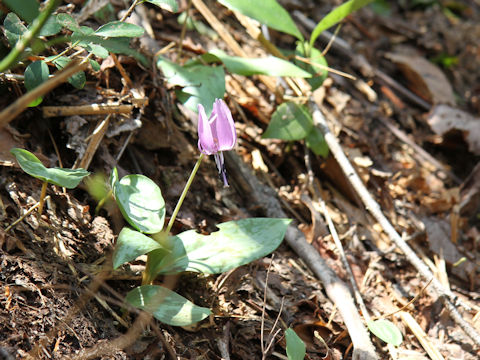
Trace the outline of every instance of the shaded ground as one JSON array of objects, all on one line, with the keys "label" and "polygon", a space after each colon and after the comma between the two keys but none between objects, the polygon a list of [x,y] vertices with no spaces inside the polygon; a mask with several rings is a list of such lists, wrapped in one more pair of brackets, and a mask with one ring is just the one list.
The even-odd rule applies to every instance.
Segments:
[{"label": "shaded ground", "polygon": [[[64,193],[60,187],[49,187],[50,202],[40,219],[33,213],[6,234],[5,228],[39,199],[40,184],[6,162],[11,147],[25,147],[56,167],[59,155],[64,167],[71,167],[77,159],[76,151],[101,118],[85,116],[81,119],[43,118],[40,108],[31,108],[0,132],[1,177],[0,184],[0,303],[0,351],[3,358],[64,358],[85,349],[111,342],[129,329],[138,314],[123,307],[123,296],[140,282],[141,259],[117,272],[107,270],[116,236],[124,222],[112,204],[94,214],[96,202],[83,187]],[[436,135],[429,124],[429,112],[377,76],[367,77],[333,49],[326,57],[330,66],[364,80],[379,97],[373,101],[352,81],[333,74],[314,96],[353,164],[389,219],[433,270],[471,309],[461,313],[480,332],[478,183],[480,176],[474,169],[480,154],[469,143],[466,133],[480,134],[478,127]],[[226,345],[232,359],[262,359],[261,329],[267,268],[271,265],[268,281],[264,336],[266,341],[278,315],[280,328],[294,327],[307,343],[309,359],[325,358],[326,350],[320,336],[329,347],[328,359],[351,358],[350,341],[341,317],[307,267],[286,245],[281,245],[272,259],[262,259],[223,275],[204,277],[186,274],[174,279],[158,279],[172,284],[178,292],[201,306],[211,307],[216,317],[184,330],[152,322],[132,344],[101,357],[120,359],[168,358],[173,355],[182,359],[222,359],[221,347]],[[473,0],[453,5],[442,2],[420,6],[390,4],[389,13],[381,15],[368,8],[348,18],[338,35],[350,44],[353,54],[363,54],[372,66],[383,71],[431,106],[441,103],[476,115],[480,109],[479,4]],[[142,127],[134,130],[131,119],[114,118],[88,170],[107,173],[116,164],[121,173],[144,173],[161,187],[170,214],[197,157],[195,117],[183,108],[177,109],[173,89],[164,83],[158,71],[141,69],[133,59],[118,57],[135,85],[149,97],[149,105],[133,115],[142,120]],[[416,272],[362,207],[332,157],[325,159],[309,154],[314,177],[343,242],[367,307],[376,315],[391,313],[421,292],[424,285]],[[275,189],[290,216],[302,222],[300,228],[341,278],[348,280],[330,236],[323,233],[324,225],[317,208],[300,197],[308,191],[304,146],[259,138],[276,104],[275,98],[258,79],[234,75],[227,77],[228,102],[238,124],[239,139],[236,152],[257,170],[257,176]],[[232,186],[223,190],[212,160],[203,164],[176,222],[173,232],[194,228],[212,232],[215,223],[263,214],[230,178]],[[453,324],[440,303],[423,294],[407,308],[445,359],[477,359],[479,351],[457,325]],[[113,65],[98,73],[89,73],[86,89],[76,91],[68,84],[56,89],[44,101],[44,105],[83,104],[119,99],[125,90],[119,70]],[[399,318],[392,318],[405,336],[403,344],[391,353],[379,339],[373,339],[381,358],[422,359],[428,358],[418,340]],[[148,8],[147,17],[153,27],[160,49],[180,37],[181,28],[174,15]],[[207,3],[251,56],[266,54],[229,12],[214,2]],[[168,56],[180,62],[215,46],[229,51],[224,43],[187,30],[181,60],[173,50]],[[20,84],[6,83],[0,103],[3,109],[24,90]],[[441,163],[441,168],[417,149],[399,139],[390,126],[394,126]],[[300,9],[316,23],[332,6],[313,6]],[[269,358],[285,355],[283,331],[275,337]],[[271,31],[272,41],[280,47],[294,48],[293,38]],[[446,77],[431,81],[431,69],[419,59],[435,60]],[[259,150],[265,164],[253,160],[252,152]],[[115,160],[127,141],[126,151],[117,164]],[[195,19],[204,21],[198,11],[191,11]],[[294,1],[285,5],[293,13]],[[123,123],[127,130],[114,133]]]}]

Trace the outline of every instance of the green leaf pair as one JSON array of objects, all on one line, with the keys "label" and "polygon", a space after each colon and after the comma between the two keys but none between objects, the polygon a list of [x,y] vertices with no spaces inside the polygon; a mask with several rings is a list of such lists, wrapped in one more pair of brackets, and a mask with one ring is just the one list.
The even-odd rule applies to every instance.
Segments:
[{"label": "green leaf pair", "polygon": [[290,220],[286,219],[260,218],[251,218],[223,223],[218,225],[219,230],[208,235],[202,235],[193,230],[186,231],[175,236],[171,236],[160,243],[138,231],[126,228],[122,230],[119,236],[113,258],[113,267],[116,268],[127,262],[131,261],[141,255],[153,252],[152,256],[158,259],[148,270],[152,278],[160,274],[170,274],[188,271],[210,274],[216,274],[228,271],[262,257],[274,251],[281,243]]},{"label": "green leaf pair", "polygon": [[[220,273],[248,263],[272,252],[281,244],[290,220],[284,219],[254,218],[228,222],[218,225],[219,230],[208,235],[202,235],[193,230],[187,231],[174,236],[169,236],[163,230],[165,214],[165,204],[159,188],[153,181],[142,175],[128,175],[119,180],[117,172],[115,168],[111,173],[110,183],[116,201],[125,219],[134,229],[126,227],[120,232],[113,256],[113,267],[117,268],[123,264],[132,261],[141,255],[147,254],[148,259],[144,277],[152,280],[160,274],[171,274],[189,271],[210,274]],[[171,325],[183,326],[200,320],[209,315],[210,310],[196,306],[179,295],[159,286],[144,285],[131,291],[127,296],[127,301],[132,305],[150,312],[159,320]]]},{"label": "green leaf pair", "polygon": [[328,155],[328,147],[321,132],[317,127],[313,125],[313,119],[307,107],[292,102],[286,102],[278,106],[272,117],[268,127],[262,137],[265,138],[274,138],[288,141],[292,141],[305,139],[307,146],[316,154],[325,157]]}]

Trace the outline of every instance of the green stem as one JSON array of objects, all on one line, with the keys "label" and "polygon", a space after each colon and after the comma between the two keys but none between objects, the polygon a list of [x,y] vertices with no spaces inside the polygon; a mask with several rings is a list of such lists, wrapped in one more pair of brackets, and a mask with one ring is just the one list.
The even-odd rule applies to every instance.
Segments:
[{"label": "green stem", "polygon": [[19,40],[14,47],[10,52],[0,63],[0,72],[3,72],[13,66],[13,65],[23,52],[27,46],[31,43],[40,31],[50,16],[57,6],[58,0],[50,0],[44,10],[40,14],[32,23],[31,29],[26,32]]},{"label": "green stem", "polygon": [[110,199],[113,193],[112,189],[111,191],[110,189],[107,194],[99,201],[95,209],[95,215],[98,215],[98,213],[108,199]]},{"label": "green stem", "polygon": [[42,185],[40,197],[39,202],[38,210],[38,214],[41,215],[43,211],[43,208],[46,194],[48,182],[46,181],[44,181]]},{"label": "green stem", "polygon": [[183,202],[196,174],[201,163],[205,155],[202,152],[201,154],[197,161],[187,182],[179,199],[170,219],[166,229],[165,231],[168,235],[174,223],[174,222],[177,215]]}]

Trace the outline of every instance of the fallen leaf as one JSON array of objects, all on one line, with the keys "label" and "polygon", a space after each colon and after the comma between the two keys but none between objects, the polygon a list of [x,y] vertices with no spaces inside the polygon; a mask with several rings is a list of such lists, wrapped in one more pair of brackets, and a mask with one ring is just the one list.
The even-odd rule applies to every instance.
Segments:
[{"label": "fallen leaf", "polygon": [[476,155],[480,155],[480,118],[475,117],[468,113],[458,109],[445,105],[436,105],[431,111],[428,116],[427,121],[433,131],[438,135],[444,135],[451,131],[460,131],[468,145],[469,150]]},{"label": "fallen leaf", "polygon": [[421,56],[412,54],[387,53],[386,57],[395,63],[406,77],[409,83],[409,88],[419,96],[434,104],[455,104],[455,99],[452,88],[449,81],[445,75],[437,66]]}]

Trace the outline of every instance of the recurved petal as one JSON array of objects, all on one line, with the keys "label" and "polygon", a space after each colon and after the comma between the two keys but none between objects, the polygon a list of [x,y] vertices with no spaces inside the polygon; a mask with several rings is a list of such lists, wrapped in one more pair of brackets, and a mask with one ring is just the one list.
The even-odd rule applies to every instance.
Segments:
[{"label": "recurved petal", "polygon": [[216,132],[218,139],[218,151],[222,151],[231,150],[234,146],[236,142],[236,131],[233,119],[230,111],[228,107],[223,100],[217,99],[213,105],[214,111],[217,115],[216,119],[212,125],[215,126]]},{"label": "recurved petal", "polygon": [[206,155],[210,155],[218,152],[218,146],[215,142],[213,137],[212,130],[207,117],[203,106],[200,103],[198,106],[198,112],[199,116],[198,121],[198,134],[199,138],[198,143],[199,150]]}]

